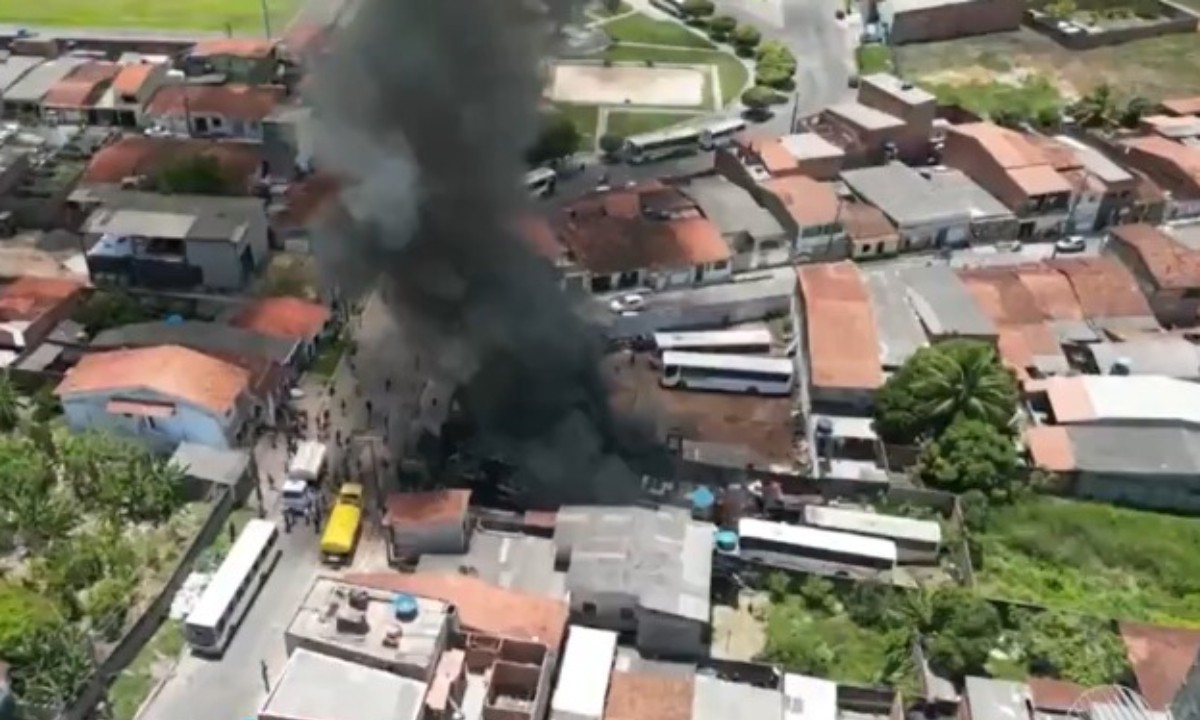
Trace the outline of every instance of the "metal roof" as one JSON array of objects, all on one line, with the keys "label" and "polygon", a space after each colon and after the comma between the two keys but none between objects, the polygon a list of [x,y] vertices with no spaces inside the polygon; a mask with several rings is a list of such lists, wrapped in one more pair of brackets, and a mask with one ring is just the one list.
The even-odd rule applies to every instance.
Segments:
[{"label": "metal roof", "polygon": [[1075,466],[1079,471],[1114,475],[1145,475],[1149,476],[1192,477],[1200,473],[1200,431],[1178,427],[1126,427],[1077,425],[1066,428],[1071,443]]},{"label": "metal roof", "polygon": [[956,169],[940,167],[920,171],[937,194],[950,198],[959,206],[966,209],[972,220],[1010,218],[1014,215],[1007,207],[964,173]]},{"label": "metal roof", "polygon": [[284,364],[289,361],[298,343],[291,339],[267,336],[255,332],[218,323],[187,320],[180,322],[155,321],[125,325],[103,331],[92,340],[89,346],[91,350],[109,350],[121,348],[151,347],[161,345],[180,345],[202,352],[215,352],[240,357],[257,357]]},{"label": "metal roof", "polygon": [[1125,365],[1131,375],[1157,375],[1190,380],[1200,379],[1200,347],[1185,339],[1177,336],[1141,338],[1117,343],[1093,343],[1083,346],[1091,353],[1100,373],[1109,374],[1118,362]]},{"label": "metal roof", "polygon": [[0,59],[0,97],[4,94],[8,87],[17,82],[35,67],[45,62],[45,58],[34,56],[10,55]]},{"label": "metal roof", "polygon": [[965,683],[966,696],[968,701],[972,720],[1030,720],[1032,713],[1032,699],[1027,685],[1019,682],[972,677],[967,677]]},{"label": "metal roof", "polygon": [[89,58],[62,56],[35,66],[28,70],[23,76],[4,91],[3,100],[7,102],[19,102],[36,103],[41,101],[51,87],[78,67],[93,61]]},{"label": "metal roof", "polygon": [[179,444],[171,458],[170,463],[184,470],[188,476],[221,485],[230,486],[237,484],[245,475],[250,462],[250,457],[248,451],[221,449],[195,443],[184,442]]},{"label": "metal roof", "polygon": [[882,269],[864,271],[863,275],[873,308],[880,348],[880,362],[886,368],[899,368],[905,361],[928,343],[925,332],[915,311],[909,302],[907,289],[894,271]]},{"label": "metal roof", "polygon": [[278,720],[415,720],[423,714],[427,684],[404,676],[299,648],[291,654],[281,676],[276,681],[259,715]]},{"label": "metal roof", "polygon": [[1077,158],[1088,171],[1106,183],[1129,182],[1135,180],[1133,175],[1096,148],[1067,135],[1057,135],[1054,139],[1058,142],[1071,148]]},{"label": "metal roof", "polygon": [[604,715],[605,703],[616,653],[618,636],[616,632],[575,625],[570,627],[551,703],[551,715],[575,718],[600,718]]},{"label": "metal roof", "polygon": [[731,720],[735,718],[753,718],[757,720],[779,720],[782,716],[782,704],[779,691],[725,680],[705,675],[696,675],[691,716],[693,720]]},{"label": "metal roof", "polygon": [[784,705],[783,720],[836,720],[838,715],[837,698],[837,684],[831,680],[789,673],[784,675],[783,683]]},{"label": "metal roof", "polygon": [[704,215],[717,225],[722,234],[745,232],[756,238],[763,239],[783,234],[783,228],[770,212],[756,202],[746,190],[720,175],[697,177],[677,187],[690,197],[700,208]]},{"label": "metal roof", "polygon": [[887,165],[848,170],[841,173],[841,180],[858,195],[884,212],[902,231],[907,227],[928,225],[969,224],[972,214],[963,200],[953,194],[943,193],[918,172],[901,163],[894,162]]},{"label": "metal roof", "polygon": [[995,323],[984,313],[956,273],[949,267],[942,264],[899,269],[896,274],[907,287],[908,298],[928,334],[935,336],[993,337],[997,335]]}]

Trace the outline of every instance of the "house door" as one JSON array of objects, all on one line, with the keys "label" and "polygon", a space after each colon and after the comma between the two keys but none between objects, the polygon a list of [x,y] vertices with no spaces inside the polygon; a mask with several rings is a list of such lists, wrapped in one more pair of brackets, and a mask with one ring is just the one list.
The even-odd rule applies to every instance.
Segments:
[{"label": "house door", "polygon": [[1035,222],[1023,222],[1019,227],[1018,234],[1018,238],[1023,239],[1029,239],[1033,234],[1035,226]]},{"label": "house door", "polygon": [[704,278],[704,266],[696,266],[694,273],[694,279],[696,283],[702,282]]},{"label": "house door", "polygon": [[206,135],[208,132],[208,119],[204,117],[193,118],[194,127],[197,135]]},{"label": "house door", "polygon": [[948,235],[948,228],[941,228],[936,232],[935,241],[935,247],[940,248],[945,245]]}]

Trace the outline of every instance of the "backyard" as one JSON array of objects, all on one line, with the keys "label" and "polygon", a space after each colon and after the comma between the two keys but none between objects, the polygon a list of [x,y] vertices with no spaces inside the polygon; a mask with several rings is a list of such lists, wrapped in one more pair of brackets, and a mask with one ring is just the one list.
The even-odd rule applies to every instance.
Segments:
[{"label": "backyard", "polygon": [[1200,627],[1200,553],[1200,524],[1198,520],[1113,507],[1107,505],[1041,498],[992,509],[980,539],[982,562],[975,567],[979,592],[989,597],[1038,605],[1105,618],[1142,621],[1173,626]]},{"label": "backyard", "polygon": [[[250,34],[263,33],[263,21],[260,3],[237,0],[189,0],[185,2],[169,2],[161,0],[43,0],[39,2],[6,2],[0,18],[6,25],[105,28],[152,28],[179,31],[193,30],[222,31],[230,30]],[[278,33],[282,31],[299,6],[299,0],[265,0],[270,15],[272,32]]]},{"label": "backyard", "polygon": [[[1068,102],[1084,94],[1096,86],[1106,82],[1124,96],[1142,96],[1152,100],[1200,93],[1200,37],[1196,34],[1173,35],[1082,51],[1069,50],[1030,29],[941,42],[907,45],[898,47],[898,64],[903,75],[924,85],[945,98],[953,97],[971,106],[987,109],[1014,99],[1026,106],[1053,102],[1055,95]],[[1015,89],[996,87],[1003,84]]]}]

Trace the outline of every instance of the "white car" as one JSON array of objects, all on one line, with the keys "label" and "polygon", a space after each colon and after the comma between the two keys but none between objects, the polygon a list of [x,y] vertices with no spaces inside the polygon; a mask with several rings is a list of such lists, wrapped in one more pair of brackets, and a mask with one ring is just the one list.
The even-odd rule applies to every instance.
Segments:
[{"label": "white car", "polygon": [[615,298],[610,301],[609,307],[615,313],[625,314],[630,313],[635,313],[643,309],[646,304],[646,296],[638,294],[628,294]]},{"label": "white car", "polygon": [[1056,253],[1061,253],[1066,254],[1084,252],[1087,247],[1085,239],[1081,236],[1072,236],[1057,240],[1054,245]]}]

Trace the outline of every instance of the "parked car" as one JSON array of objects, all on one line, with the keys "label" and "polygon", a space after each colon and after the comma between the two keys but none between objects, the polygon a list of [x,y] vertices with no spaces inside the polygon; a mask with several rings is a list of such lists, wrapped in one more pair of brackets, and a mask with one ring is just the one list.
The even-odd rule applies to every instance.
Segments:
[{"label": "parked car", "polygon": [[1082,252],[1086,250],[1087,246],[1085,239],[1081,236],[1072,236],[1059,239],[1055,243],[1055,253],[1069,254]]},{"label": "parked car", "polygon": [[611,300],[609,305],[611,310],[615,313],[625,314],[637,312],[645,308],[646,302],[646,296],[639,294],[626,294]]}]

